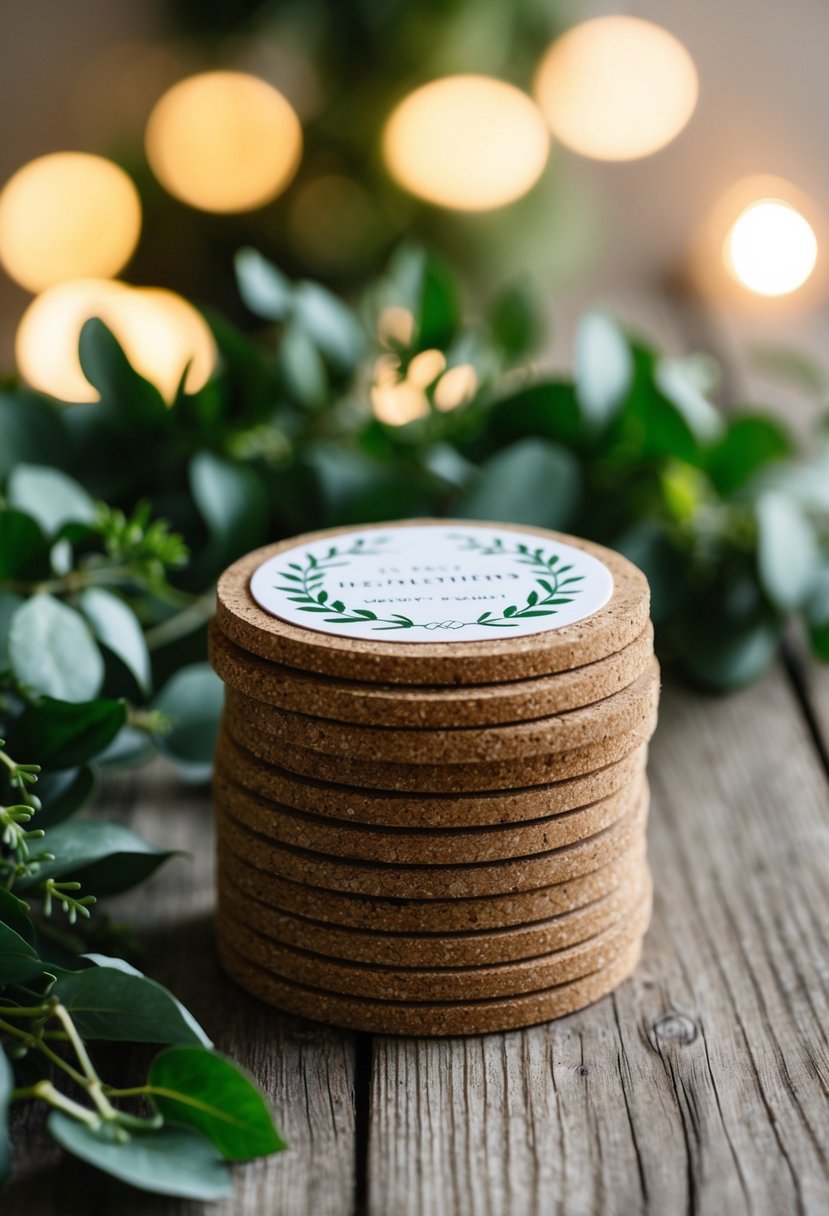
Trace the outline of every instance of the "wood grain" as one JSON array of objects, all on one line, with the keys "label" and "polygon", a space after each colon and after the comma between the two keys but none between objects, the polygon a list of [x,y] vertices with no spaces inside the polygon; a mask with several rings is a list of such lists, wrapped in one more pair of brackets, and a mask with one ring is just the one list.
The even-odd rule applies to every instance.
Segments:
[{"label": "wood grain", "polygon": [[657,896],[655,919],[639,974],[612,997],[575,1016],[530,1031],[449,1042],[380,1039],[375,1042],[369,1161],[369,1212],[378,1216],[527,1216],[544,1213],[695,1213],[816,1214],[829,1209],[827,1080],[829,1071],[826,946],[829,815],[826,780],[786,682],[777,671],[763,685],[725,701],[713,701],[673,690],[667,693],[650,769],[654,788],[650,849]]}]

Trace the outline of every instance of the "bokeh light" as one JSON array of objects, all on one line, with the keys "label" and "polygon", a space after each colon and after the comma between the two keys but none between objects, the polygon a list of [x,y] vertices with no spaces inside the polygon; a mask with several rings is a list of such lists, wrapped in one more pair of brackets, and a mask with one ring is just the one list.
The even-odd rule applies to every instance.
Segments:
[{"label": "bokeh light", "polygon": [[239,72],[217,71],[195,75],[177,83],[160,98],[150,116],[146,131],[146,152],[153,171],[164,187],[174,196],[198,209],[221,213],[249,211],[264,206],[284,190],[296,172],[302,153],[302,129],[297,115],[283,95],[261,78]]},{"label": "bokeh light", "polygon": [[407,369],[406,378],[417,387],[424,388],[430,387],[443,371],[446,365],[446,357],[442,351],[433,348],[422,351],[415,355],[410,361]]},{"label": "bokeh light", "polygon": [[463,75],[438,79],[412,92],[393,110],[383,133],[383,157],[392,176],[406,190],[427,202],[453,209],[479,212],[514,202],[532,188],[543,171],[549,154],[549,138],[542,116],[530,98],[509,83],[485,76]]},{"label": "bokeh light", "polygon": [[815,269],[818,253],[818,244],[815,232],[805,217],[791,205],[781,199],[765,198],[752,203],[740,213],[729,232],[723,246],[723,255],[726,267],[736,280],[751,291],[764,296],[778,296],[794,292],[805,283]]},{"label": "bokeh light", "polygon": [[406,379],[397,383],[383,383],[374,385],[371,391],[371,399],[373,411],[376,418],[387,425],[401,426],[420,418],[427,416],[430,412],[429,402],[423,390]]},{"label": "bokeh light", "polygon": [[201,315],[186,300],[165,289],[135,288],[111,281],[86,279],[54,286],[35,298],[22,317],[16,334],[16,355],[19,372],[31,386],[62,401],[75,403],[98,400],[98,392],[84,377],[78,354],[78,340],[85,321],[98,316],[115,335],[133,367],[158,388],[167,403],[172,403],[186,368],[186,391],[195,392],[207,382],[217,359],[213,336]]},{"label": "bokeh light", "polygon": [[378,318],[377,328],[379,339],[387,345],[395,345],[406,348],[413,342],[415,327],[415,318],[410,309],[397,305],[388,305],[382,309]]},{"label": "bokeh light", "polygon": [[693,60],[684,46],[670,32],[648,21],[623,15],[594,18],[570,29],[553,43],[540,64],[535,83],[535,95],[555,137],[568,147],[585,156],[603,160],[620,161],[649,156],[669,144],[687,124],[695,108],[698,95],[698,76]]},{"label": "bokeh light", "polygon": [[441,411],[449,411],[459,407],[473,398],[478,386],[478,376],[474,367],[468,363],[463,363],[448,369],[438,382],[434,389],[433,400],[436,408]]},{"label": "bokeh light", "polygon": [[121,271],[135,250],[141,229],[141,206],[137,190],[128,175],[114,163],[99,156],[76,152],[63,152],[46,155],[27,163],[10,178],[0,194],[0,261],[13,280],[35,293],[61,282],[82,277],[111,277]]}]

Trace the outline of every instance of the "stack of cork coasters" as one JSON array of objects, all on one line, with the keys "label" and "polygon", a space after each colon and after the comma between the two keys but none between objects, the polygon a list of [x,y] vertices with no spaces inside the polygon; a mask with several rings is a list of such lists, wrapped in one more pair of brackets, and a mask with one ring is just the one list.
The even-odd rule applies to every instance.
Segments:
[{"label": "stack of cork coasters", "polygon": [[645,854],[647,744],[655,727],[659,685],[645,577],[623,557],[592,543],[534,528],[462,521],[427,520],[314,533],[264,548],[234,563],[219,581],[217,616],[211,627],[211,662],[226,686],[225,713],[216,755],[215,796],[218,826],[218,946],[225,971],[254,995],[295,1014],[378,1033],[463,1035],[530,1025],[577,1010],[613,990],[636,966],[650,915],[651,885]]}]

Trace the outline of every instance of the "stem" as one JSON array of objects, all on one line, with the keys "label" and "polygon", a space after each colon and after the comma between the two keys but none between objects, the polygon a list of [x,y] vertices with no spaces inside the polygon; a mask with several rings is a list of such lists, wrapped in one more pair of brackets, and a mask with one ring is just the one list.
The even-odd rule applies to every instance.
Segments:
[{"label": "stem", "polygon": [[54,1015],[61,1023],[74,1050],[85,1076],[84,1084],[102,1117],[108,1120],[117,1119],[117,1111],[109,1102],[103,1090],[102,1083],[96,1072],[83,1042],[70,1015],[63,1005],[59,1004],[54,1008]]},{"label": "stem", "polygon": [[49,1081],[40,1081],[31,1087],[31,1093],[23,1096],[29,1096],[43,1100],[53,1107],[62,1111],[96,1130],[101,1126],[101,1117],[93,1111],[74,1101],[62,1093]]},{"label": "stem", "polygon": [[215,591],[212,589],[199,597],[185,609],[148,630],[145,635],[148,647],[152,650],[158,649],[187,635],[212,617],[215,607]]},{"label": "stem", "polygon": [[68,1075],[75,1083],[84,1088],[88,1088],[88,1079],[80,1072],[55,1052],[38,1037],[0,1018],[0,1030],[4,1031],[19,1040],[26,1046],[37,1050]]}]

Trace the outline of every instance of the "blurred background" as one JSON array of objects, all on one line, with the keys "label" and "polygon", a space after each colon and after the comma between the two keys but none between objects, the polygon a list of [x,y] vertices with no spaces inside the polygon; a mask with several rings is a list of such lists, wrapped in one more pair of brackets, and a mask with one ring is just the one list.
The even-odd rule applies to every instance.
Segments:
[{"label": "blurred background", "polygon": [[[423,238],[462,269],[470,294],[526,272],[552,304],[548,352],[567,360],[573,320],[587,301],[603,303],[623,321],[671,345],[659,302],[666,296],[692,303],[702,342],[723,339],[757,395],[795,409],[789,386],[769,375],[774,359],[755,359],[758,346],[808,356],[816,376],[825,366],[829,162],[823,153],[829,8],[809,0],[782,6],[769,0],[644,0],[624,10],[569,0],[234,0],[119,0],[118,5],[95,0],[31,0],[4,7],[0,62],[0,109],[5,117],[0,155],[0,262],[0,350],[3,368],[12,371],[17,324],[34,295],[58,281],[114,276],[175,291],[243,319],[232,275],[232,253],[252,244],[293,277],[315,277],[347,295],[360,291],[404,236]],[[64,151],[95,153],[125,170],[139,194],[91,166],[43,162],[39,175],[24,168],[37,158]],[[87,202],[74,238],[69,219],[78,190]]]}]

